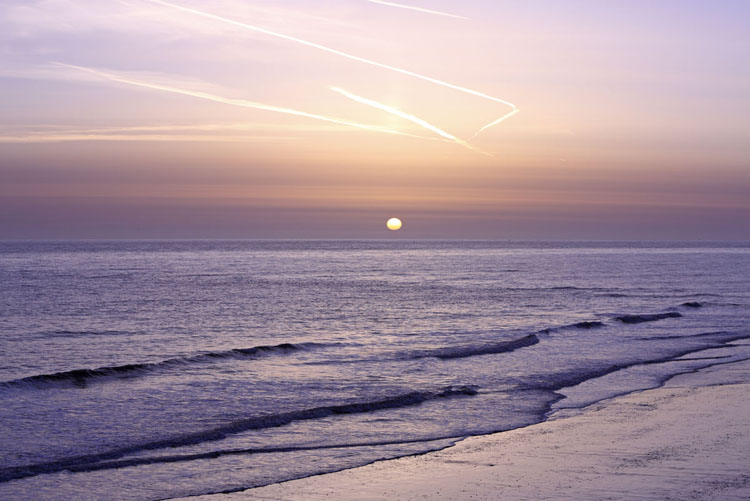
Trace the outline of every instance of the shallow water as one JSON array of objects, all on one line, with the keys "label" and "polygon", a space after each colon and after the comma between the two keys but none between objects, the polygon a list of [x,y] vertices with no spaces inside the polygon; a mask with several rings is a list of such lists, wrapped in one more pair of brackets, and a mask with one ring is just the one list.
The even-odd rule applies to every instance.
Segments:
[{"label": "shallow water", "polygon": [[750,347],[730,344],[750,336],[750,246],[741,244],[553,243],[437,242],[203,241],[199,242],[65,242],[0,244],[0,399],[0,497],[48,499],[156,499],[240,489],[443,447],[466,435],[509,429],[541,420],[551,410],[583,405],[612,395],[657,385],[673,374],[750,357]]}]

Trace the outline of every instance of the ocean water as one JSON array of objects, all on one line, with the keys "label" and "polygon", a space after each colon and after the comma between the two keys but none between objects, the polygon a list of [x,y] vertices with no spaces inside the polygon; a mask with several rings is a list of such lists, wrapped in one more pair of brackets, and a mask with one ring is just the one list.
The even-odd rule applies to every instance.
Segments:
[{"label": "ocean water", "polygon": [[159,499],[238,490],[445,447],[461,438],[528,425],[611,396],[658,385],[673,375],[750,357],[750,245],[718,243],[559,243],[348,241],[203,241],[195,242],[0,242],[0,499]]}]

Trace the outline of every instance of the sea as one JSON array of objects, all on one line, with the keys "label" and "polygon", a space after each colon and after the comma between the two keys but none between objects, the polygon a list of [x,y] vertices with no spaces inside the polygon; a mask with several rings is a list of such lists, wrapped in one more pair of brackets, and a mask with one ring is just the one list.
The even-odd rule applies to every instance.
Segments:
[{"label": "sea", "polygon": [[674,375],[750,358],[750,243],[695,242],[591,242],[205,240],[201,241],[0,242],[0,500],[154,500],[231,492],[448,447],[465,437],[514,429],[570,413],[613,396],[659,386]]}]

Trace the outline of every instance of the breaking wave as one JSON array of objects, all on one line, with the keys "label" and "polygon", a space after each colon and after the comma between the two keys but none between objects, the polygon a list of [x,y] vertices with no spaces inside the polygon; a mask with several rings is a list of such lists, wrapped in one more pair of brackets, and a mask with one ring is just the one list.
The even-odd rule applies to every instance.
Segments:
[{"label": "breaking wave", "polygon": [[319,419],[335,415],[357,414],[418,405],[431,400],[459,397],[473,396],[479,394],[476,386],[465,385],[445,387],[437,391],[415,391],[377,400],[326,406],[255,417],[235,421],[214,429],[141,444],[96,454],[72,457],[55,461],[0,469],[0,483],[43,474],[68,470],[72,471],[97,470],[97,463],[119,459],[130,454],[145,451],[194,445],[223,439],[228,436],[248,431],[284,426],[296,421]]},{"label": "breaking wave", "polygon": [[400,358],[407,359],[415,359],[432,357],[440,359],[452,359],[463,358],[481,355],[503,353],[534,345],[539,343],[539,339],[534,333],[520,338],[513,340],[481,345],[459,346],[455,346],[426,350],[414,351]]},{"label": "breaking wave", "polygon": [[227,359],[234,359],[276,354],[282,354],[331,345],[316,343],[302,343],[298,344],[285,343],[276,345],[264,345],[247,348],[238,348],[222,351],[203,353],[185,357],[177,357],[157,362],[128,364],[116,366],[108,366],[90,369],[77,369],[47,374],[35,375],[0,383],[0,387],[12,387],[26,385],[49,385],[54,384],[71,385],[84,387],[93,380],[111,377],[132,377],[163,369]]},{"label": "breaking wave", "polygon": [[624,315],[615,317],[616,320],[626,324],[636,324],[657,321],[669,318],[676,318],[684,316],[678,312],[666,312],[664,313],[632,315]]}]

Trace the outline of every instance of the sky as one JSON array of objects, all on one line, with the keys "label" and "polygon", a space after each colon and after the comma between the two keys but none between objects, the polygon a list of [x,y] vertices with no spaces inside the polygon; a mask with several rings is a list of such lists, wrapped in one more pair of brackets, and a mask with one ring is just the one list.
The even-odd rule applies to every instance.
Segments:
[{"label": "sky", "polygon": [[[0,4],[0,239],[349,238],[551,240],[750,240],[750,2],[743,0],[514,1],[496,0],[168,0],[3,0]],[[401,217],[404,227],[393,233],[384,226],[389,217]]]}]

